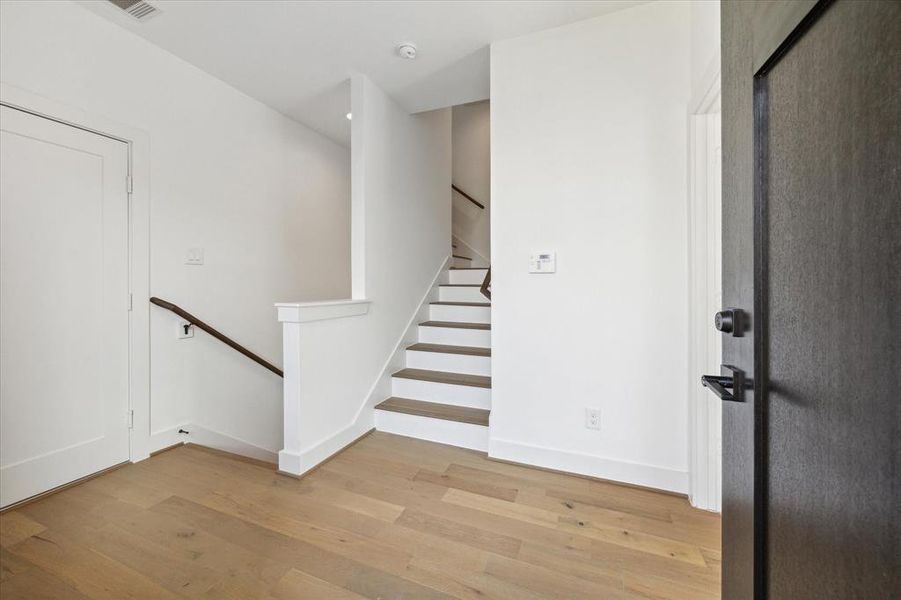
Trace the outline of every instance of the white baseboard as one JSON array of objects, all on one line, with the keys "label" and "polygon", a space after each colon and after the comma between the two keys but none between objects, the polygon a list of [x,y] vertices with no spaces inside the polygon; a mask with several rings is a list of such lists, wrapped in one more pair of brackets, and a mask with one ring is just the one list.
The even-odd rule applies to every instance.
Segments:
[{"label": "white baseboard", "polygon": [[334,455],[338,453],[372,430],[374,426],[372,412],[368,412],[363,415],[359,415],[355,421],[332,436],[297,454],[283,450],[278,453],[279,470],[292,475],[300,476],[313,469]]},{"label": "white baseboard", "polygon": [[276,452],[257,446],[249,442],[194,424],[190,424],[184,428],[191,433],[185,436],[185,441],[247,457],[275,464],[278,462],[278,456]]},{"label": "white baseboard", "polygon": [[[149,455],[173,446],[189,441],[189,436],[185,434],[180,434],[177,432],[181,429],[189,431],[190,423],[185,423],[177,425],[151,432],[149,439]],[[132,462],[138,462],[148,457],[144,456],[142,457],[132,457]]]},{"label": "white baseboard", "polygon": [[683,494],[688,492],[688,473],[644,464],[607,459],[587,454],[564,450],[544,447],[506,440],[490,438],[488,456],[493,458],[597,478],[636,485]]},{"label": "white baseboard", "polygon": [[[182,443],[192,443],[259,460],[272,463],[278,463],[278,455],[274,452],[237,438],[191,423],[187,423],[152,433],[150,437],[151,441],[151,453]],[[184,434],[178,434],[180,428],[190,433]]]}]

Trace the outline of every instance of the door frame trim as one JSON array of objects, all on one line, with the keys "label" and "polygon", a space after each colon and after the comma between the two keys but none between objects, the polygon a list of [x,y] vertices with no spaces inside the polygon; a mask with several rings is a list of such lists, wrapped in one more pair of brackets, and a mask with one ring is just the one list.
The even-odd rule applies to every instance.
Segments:
[{"label": "door frame trim", "polygon": [[[708,393],[699,383],[700,374],[714,362],[718,368],[722,354],[721,347],[718,357],[714,358],[716,347],[710,345],[708,310],[702,316],[697,309],[698,302],[706,308],[711,294],[706,276],[708,260],[717,249],[715,243],[721,236],[722,226],[720,222],[719,235],[710,230],[708,211],[710,207],[707,185],[709,170],[707,116],[720,111],[721,87],[719,60],[717,55],[707,70],[705,93],[694,101],[689,113],[689,159],[688,230],[689,234],[688,277],[688,385],[689,501],[696,508],[717,512],[721,511],[721,495],[711,491],[711,487],[718,491],[722,484],[716,485],[714,469],[716,464],[721,468],[720,448],[715,442],[720,436],[720,431],[716,431]],[[698,267],[702,267],[705,277],[699,277]],[[700,218],[703,223],[696,227]]]},{"label": "door frame trim", "polygon": [[[0,81],[0,104],[125,143],[128,154],[128,172],[132,180],[132,191],[128,194],[129,286],[133,301],[129,317],[129,409],[133,411],[133,425],[129,433],[129,456],[132,463],[150,457],[150,356],[149,303],[145,301],[149,297],[150,267],[150,251],[149,134],[145,131],[47,98]],[[129,298],[123,298],[124,306]]]}]

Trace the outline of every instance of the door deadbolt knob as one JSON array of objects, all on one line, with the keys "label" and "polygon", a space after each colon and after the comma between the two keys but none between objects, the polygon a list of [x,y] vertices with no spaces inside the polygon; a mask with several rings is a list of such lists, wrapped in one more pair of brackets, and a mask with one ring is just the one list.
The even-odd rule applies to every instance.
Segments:
[{"label": "door deadbolt knob", "polygon": [[734,329],[734,313],[730,310],[716,312],[714,319],[715,328],[719,331],[725,333],[732,333]]},{"label": "door deadbolt knob", "polygon": [[728,308],[716,313],[714,319],[714,325],[717,330],[723,333],[730,334],[735,337],[742,337],[746,329],[746,321],[744,312],[739,309]]}]

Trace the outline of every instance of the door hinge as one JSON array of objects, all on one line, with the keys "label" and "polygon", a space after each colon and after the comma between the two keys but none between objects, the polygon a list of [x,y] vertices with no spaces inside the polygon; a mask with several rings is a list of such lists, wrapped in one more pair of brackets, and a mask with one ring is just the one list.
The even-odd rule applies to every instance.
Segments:
[{"label": "door hinge", "polygon": [[127,193],[130,193],[129,194],[133,193],[133,178],[130,174],[126,177],[126,181]]},{"label": "door hinge", "polygon": [[129,409],[127,413],[127,419],[128,429],[133,429],[134,427],[134,410]]}]

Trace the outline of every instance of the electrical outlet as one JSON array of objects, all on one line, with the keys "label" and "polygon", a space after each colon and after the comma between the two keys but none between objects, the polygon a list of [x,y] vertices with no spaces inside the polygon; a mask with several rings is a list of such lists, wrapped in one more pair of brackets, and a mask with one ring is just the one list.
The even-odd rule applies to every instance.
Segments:
[{"label": "electrical outlet", "polygon": [[187,321],[180,321],[178,325],[178,330],[177,339],[188,339],[194,337],[194,325]]},{"label": "electrical outlet", "polygon": [[595,408],[585,407],[585,425],[586,429],[601,430],[601,414],[599,408]]}]

